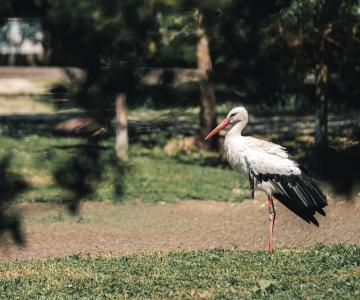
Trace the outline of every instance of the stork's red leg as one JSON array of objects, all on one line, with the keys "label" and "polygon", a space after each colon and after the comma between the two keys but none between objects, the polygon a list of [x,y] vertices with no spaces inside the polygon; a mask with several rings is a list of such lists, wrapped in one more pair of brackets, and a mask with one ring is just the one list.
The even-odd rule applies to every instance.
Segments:
[{"label": "stork's red leg", "polygon": [[269,216],[269,226],[268,245],[268,251],[271,252],[273,248],[273,242],[272,244],[273,236],[273,231],[276,214],[275,209],[273,202],[273,200],[271,196],[268,197]]}]

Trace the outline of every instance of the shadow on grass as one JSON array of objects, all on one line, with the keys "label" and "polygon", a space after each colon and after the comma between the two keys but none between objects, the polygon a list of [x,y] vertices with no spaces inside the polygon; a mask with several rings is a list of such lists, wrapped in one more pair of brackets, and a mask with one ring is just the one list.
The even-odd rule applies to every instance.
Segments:
[{"label": "shadow on grass", "polygon": [[[117,159],[114,151],[102,151],[106,153],[101,153],[101,150],[108,150],[110,147],[104,147],[99,145],[93,141],[87,140],[87,143],[68,146],[61,146],[60,149],[70,149],[74,151],[65,158],[65,161],[59,161],[58,166],[54,169],[53,176],[57,185],[66,191],[68,195],[64,202],[67,206],[70,213],[74,214],[78,213],[80,200],[90,199],[96,192],[100,185],[104,183],[104,176],[108,184],[110,184],[117,199],[121,199],[124,194],[124,180],[126,165]],[[109,172],[108,168],[111,168],[111,172]]]},{"label": "shadow on grass", "polygon": [[55,145],[50,148],[52,148],[62,150],[84,150],[86,153],[90,146],[93,150],[111,150],[114,148],[110,146],[108,146],[100,145],[96,143],[89,142],[85,144],[81,143],[83,144],[62,145]]},{"label": "shadow on grass", "polygon": [[226,160],[221,155],[213,156],[209,156],[199,157],[192,155],[184,155],[180,154],[173,157],[177,162],[185,164],[193,165],[197,165],[205,167],[216,167],[224,169],[229,169],[231,168]]},{"label": "shadow on grass", "polygon": [[[88,138],[92,136],[94,132],[85,130],[82,132],[73,130],[67,133],[63,133],[56,130],[56,125],[63,121],[70,120],[77,117],[81,117],[86,115],[70,113],[72,114],[44,115],[29,115],[23,116],[13,115],[0,117],[0,128],[2,135],[17,138],[21,138],[26,136],[35,134],[39,136],[49,137],[54,136],[75,137]],[[166,140],[174,136],[181,135],[193,135],[197,133],[197,128],[193,122],[176,117],[171,117],[167,116],[156,120],[152,119],[146,120],[133,120],[129,121],[129,132],[130,142],[134,143],[139,142],[150,145],[165,143]],[[108,139],[114,136],[114,127],[111,121],[104,124],[105,132],[97,136],[100,139]]]},{"label": "shadow on grass", "polygon": [[22,226],[21,217],[20,212],[13,207],[12,205],[15,199],[19,194],[24,192],[28,187],[27,183],[23,179],[22,177],[12,171],[11,166],[11,162],[12,158],[9,154],[0,159],[0,245],[5,241],[6,233],[9,233],[14,242],[19,245],[25,245],[25,238]]}]

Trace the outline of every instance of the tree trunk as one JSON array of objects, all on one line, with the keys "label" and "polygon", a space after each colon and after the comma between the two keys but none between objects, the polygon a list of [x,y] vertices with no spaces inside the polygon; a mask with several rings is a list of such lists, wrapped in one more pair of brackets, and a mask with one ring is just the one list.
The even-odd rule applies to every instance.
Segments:
[{"label": "tree trunk", "polygon": [[320,148],[324,148],[328,146],[328,108],[327,93],[328,73],[328,69],[326,65],[323,63],[316,68],[315,96],[316,106],[315,135],[315,146],[320,149]]},{"label": "tree trunk", "polygon": [[119,94],[116,98],[115,108],[116,110],[116,118],[115,122],[116,130],[116,136],[115,149],[117,157],[121,160],[127,160],[128,156],[128,124],[127,117],[126,98],[126,94]]},{"label": "tree trunk", "polygon": [[197,45],[197,57],[198,69],[203,75],[203,79],[199,82],[200,90],[200,137],[201,141],[200,145],[206,150],[217,150],[219,145],[219,139],[217,135],[206,141],[203,140],[208,134],[216,125],[216,105],[215,90],[213,84],[209,80],[209,76],[212,71],[212,65],[209,47],[209,41],[207,36],[204,30],[200,25],[197,30],[197,34],[199,38]]},{"label": "tree trunk", "polygon": [[16,64],[16,54],[14,53],[10,53],[8,56],[8,65],[11,66],[15,66]]}]

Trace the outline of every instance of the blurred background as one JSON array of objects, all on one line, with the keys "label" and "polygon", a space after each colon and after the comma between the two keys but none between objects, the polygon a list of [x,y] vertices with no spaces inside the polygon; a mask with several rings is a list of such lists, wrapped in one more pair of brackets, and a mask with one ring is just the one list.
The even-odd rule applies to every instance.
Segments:
[{"label": "blurred background", "polygon": [[[205,1],[159,0],[146,1],[86,0],[57,1],[53,0],[3,0],[0,4],[0,230],[1,244],[8,245],[14,241],[26,247],[31,235],[39,245],[44,225],[64,230],[75,223],[88,224],[83,229],[85,233],[100,220],[98,207],[88,216],[80,212],[83,200],[130,204],[151,202],[166,203],[186,199],[228,201],[240,201],[249,198],[247,178],[243,178],[231,171],[222,152],[223,134],[206,142],[202,140],[233,107],[245,105],[251,116],[245,135],[251,135],[281,144],[319,180],[327,193],[333,193],[348,202],[359,193],[360,163],[360,2],[351,0],[307,0],[235,1],[231,0]],[[118,220],[112,220],[109,225],[116,226]],[[7,255],[21,255],[18,250]],[[107,210],[105,218],[112,218]]]}]

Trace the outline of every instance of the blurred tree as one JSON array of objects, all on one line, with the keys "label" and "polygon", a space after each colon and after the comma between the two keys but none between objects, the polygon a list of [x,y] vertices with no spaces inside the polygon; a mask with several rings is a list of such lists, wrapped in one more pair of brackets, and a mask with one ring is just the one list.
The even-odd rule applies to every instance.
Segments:
[{"label": "blurred tree", "polygon": [[216,107],[215,88],[209,78],[211,76],[213,68],[212,61],[210,53],[209,40],[203,20],[204,16],[198,9],[195,9],[194,14],[196,29],[196,34],[198,38],[196,53],[198,69],[204,78],[199,82],[200,90],[200,137],[203,147],[207,150],[215,150],[219,147],[218,135],[214,136],[217,138],[204,141],[205,138],[212,129],[215,128],[217,122],[216,117]]},{"label": "blurred tree", "polygon": [[[149,66],[153,63],[162,59],[163,49],[178,38],[198,36],[197,51],[198,69],[203,75],[203,79],[200,83],[200,139],[202,140],[216,124],[216,105],[214,88],[210,81],[212,66],[208,39],[204,25],[200,2],[191,5],[185,1],[124,1],[120,2],[111,0],[103,1],[98,0],[57,2],[48,0],[47,17],[44,18],[45,25],[49,30],[53,41],[52,46],[53,58],[61,63],[69,57],[77,65],[85,69],[87,74],[74,97],[76,105],[86,108],[97,119],[109,120],[108,114],[111,110],[110,103],[114,104],[114,99],[124,98],[126,94],[131,94],[139,81],[139,67]],[[198,143],[208,149],[217,148],[218,144],[217,139],[204,143]],[[120,133],[124,126],[117,124],[117,138],[126,137],[126,133]],[[125,145],[125,141],[115,143],[119,157],[127,157],[119,151],[119,145]],[[116,111],[117,116],[124,115],[120,111]],[[125,105],[115,105],[117,109]],[[167,15],[162,18],[164,11]],[[119,120],[124,118],[115,118]]]},{"label": "blurred tree", "polygon": [[[121,106],[118,99],[125,99],[127,94],[131,94],[139,78],[137,71],[151,56],[153,41],[156,37],[157,29],[153,11],[153,4],[146,1],[120,1],[110,0],[102,1],[98,0],[80,1],[59,1],[45,0],[47,4],[46,14],[43,19],[45,26],[50,32],[52,39],[51,47],[53,52],[52,56],[55,62],[60,63],[72,64],[85,70],[85,78],[81,80],[74,80],[75,86],[72,91],[73,105],[82,107],[97,121],[107,126],[116,115],[115,122],[126,119],[125,100]],[[119,158],[127,159],[127,145],[126,122],[122,122],[116,125],[117,140],[115,148]]]},{"label": "blurred tree", "polygon": [[[203,78],[200,82],[200,137],[201,141],[216,126],[216,110],[215,83],[236,90],[243,89],[241,81],[246,82],[247,86],[255,92],[264,91],[265,96],[274,91],[272,83],[276,77],[273,72],[274,68],[267,68],[274,65],[272,60],[267,58],[261,51],[260,35],[263,23],[282,8],[288,1],[278,1],[266,3],[262,1],[244,1],[222,0],[220,1],[175,1],[178,6],[172,6],[172,14],[187,16],[183,18],[184,24],[180,28],[178,36],[184,33],[195,35],[198,39],[196,53],[198,70],[203,74]],[[217,138],[202,144],[205,149],[217,149],[219,144]],[[263,86],[267,85],[266,89],[251,86],[254,81],[260,82]],[[212,63],[215,62],[215,69]]]},{"label": "blurred tree", "polygon": [[54,170],[54,176],[55,182],[67,192],[67,196],[64,197],[64,202],[68,207],[70,213],[76,214],[79,209],[79,204],[81,200],[94,198],[98,191],[105,183],[111,182],[108,188],[114,198],[120,200],[124,193],[125,185],[124,174],[127,166],[124,162],[120,161],[108,151],[103,151],[97,140],[92,139],[82,144],[75,146],[67,156],[65,160],[59,160]]},{"label": "blurred tree", "polygon": [[316,108],[315,141],[318,148],[328,147],[328,132],[327,119],[329,102],[355,105],[354,99],[358,98],[360,94],[359,86],[355,83],[360,69],[360,58],[356,54],[360,49],[360,2],[351,0],[336,0],[332,1],[317,0],[294,1],[275,18],[270,27],[270,36],[272,40],[268,46],[276,51],[286,54],[284,60],[287,71],[283,79],[286,85],[291,85],[290,81],[298,81],[303,92],[307,90],[304,84],[305,78],[312,74],[314,89],[311,94]]},{"label": "blurred tree", "polygon": [[44,12],[44,5],[39,5],[41,1],[34,1],[12,0],[4,0],[0,2],[0,23],[7,18],[15,17],[22,18],[27,18],[40,17]]},{"label": "blurred tree", "polygon": [[[53,89],[57,94],[66,93],[67,102],[60,104],[82,108],[90,118],[82,118],[83,121],[95,120],[96,136],[87,134],[87,142],[77,147],[73,153],[54,170],[54,180],[68,192],[67,204],[72,213],[77,213],[79,201],[83,199],[90,199],[101,186],[102,179],[109,177],[114,182],[111,186],[116,197],[121,197],[124,191],[124,181],[125,165],[121,162],[113,160],[117,157],[123,160],[127,160],[128,150],[126,98],[133,93],[134,88],[139,82],[139,67],[145,64],[152,54],[152,47],[155,43],[157,28],[154,17],[152,4],[146,1],[84,0],[57,1],[53,0],[34,1],[46,10],[42,18],[43,24],[51,37],[50,41],[52,64],[72,65],[80,68],[84,71],[81,76],[70,70],[65,69],[71,82],[70,86],[60,84]],[[108,152],[100,150],[98,132],[104,132],[98,129],[99,124],[106,128],[113,125],[115,120],[116,141],[114,147],[116,154],[112,157],[107,157]],[[80,125],[76,128],[86,133],[86,128]]]},{"label": "blurred tree", "polygon": [[214,10],[222,6],[226,1],[213,2],[206,4],[200,1],[174,1],[167,3],[164,1],[163,5],[159,8],[158,20],[160,25],[160,30],[162,38],[162,44],[167,45],[171,43],[175,43],[180,40],[185,44],[192,43],[196,44],[193,50],[196,61],[197,69],[201,77],[199,84],[200,96],[200,120],[199,141],[198,145],[207,150],[217,150],[219,145],[218,136],[213,139],[206,141],[203,140],[211,130],[215,127],[217,122],[215,88],[212,82],[212,73],[213,69],[210,48],[210,40],[207,31],[207,24],[211,24],[206,21],[208,9]]},{"label": "blurred tree", "polygon": [[[214,85],[227,91],[234,100],[244,102],[276,104],[294,94],[298,100],[316,107],[316,141],[318,145],[327,145],[327,114],[329,104],[358,106],[359,86],[355,80],[360,68],[358,52],[359,46],[359,0],[314,0],[296,1],[292,0],[260,1],[232,0],[210,1],[159,0],[149,1],[82,0],[76,1],[32,0],[44,13],[44,25],[51,33],[54,64],[71,63],[87,70],[87,75],[74,94],[75,103],[90,111],[94,117],[108,123],[114,114],[115,100],[118,95],[126,94],[129,100],[141,74],[137,73],[140,66],[164,66],[199,67],[205,75],[201,85],[200,137],[206,134],[215,123],[216,113]],[[310,90],[303,81],[313,75],[314,88]],[[215,143],[204,147],[217,147]],[[312,98],[312,102],[305,99]]]},{"label": "blurred tree", "polygon": [[116,103],[116,116],[115,120],[116,126],[116,138],[115,147],[116,153],[118,158],[122,160],[127,160],[128,156],[128,126],[126,102],[126,94],[121,94],[117,96]]}]

